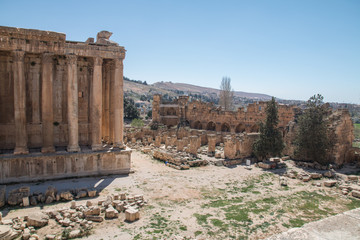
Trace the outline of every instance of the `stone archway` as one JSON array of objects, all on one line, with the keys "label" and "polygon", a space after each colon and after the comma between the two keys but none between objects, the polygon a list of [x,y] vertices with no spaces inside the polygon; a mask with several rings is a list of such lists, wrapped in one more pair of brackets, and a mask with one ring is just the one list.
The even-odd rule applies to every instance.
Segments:
[{"label": "stone archway", "polygon": [[202,123],[201,125],[200,121],[196,121],[194,124],[194,128],[197,129],[201,130],[202,128]]},{"label": "stone archway", "polygon": [[216,124],[213,122],[209,122],[207,125],[206,130],[215,131],[216,129]]},{"label": "stone archway", "polygon": [[229,124],[225,123],[223,123],[221,127],[221,131],[224,132],[230,132],[230,128]]},{"label": "stone archway", "polygon": [[237,125],[235,129],[236,134],[237,133],[241,133],[245,132],[245,125],[241,123]]}]

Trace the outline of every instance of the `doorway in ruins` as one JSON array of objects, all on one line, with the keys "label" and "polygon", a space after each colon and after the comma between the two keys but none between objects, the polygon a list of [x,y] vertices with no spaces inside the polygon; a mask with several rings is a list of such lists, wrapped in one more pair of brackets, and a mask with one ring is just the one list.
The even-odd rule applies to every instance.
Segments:
[{"label": "doorway in ruins", "polygon": [[209,122],[207,125],[207,126],[206,130],[215,131],[216,130],[216,126],[214,122]]},{"label": "doorway in ruins", "polygon": [[223,123],[221,127],[221,131],[224,132],[230,132],[230,128],[229,124],[225,123]]}]

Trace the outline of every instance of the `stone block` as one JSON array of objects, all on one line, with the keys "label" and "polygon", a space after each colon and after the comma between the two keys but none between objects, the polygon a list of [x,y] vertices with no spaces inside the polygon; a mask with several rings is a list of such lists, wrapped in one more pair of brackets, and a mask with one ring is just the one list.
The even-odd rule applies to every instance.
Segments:
[{"label": "stone block", "polygon": [[96,197],[97,191],[95,189],[91,189],[89,190],[88,188],[87,193],[89,197]]},{"label": "stone block", "polygon": [[139,210],[135,209],[130,207],[131,208],[126,209],[125,214],[125,220],[129,222],[133,222],[139,219],[140,217],[140,215]]},{"label": "stone block", "polygon": [[100,215],[101,210],[100,207],[96,206],[93,206],[88,209],[84,211],[84,215],[86,216],[95,215]]},{"label": "stone block", "polygon": [[329,180],[324,182],[324,186],[328,187],[332,187],[336,185],[337,181],[335,180]]},{"label": "stone block", "polygon": [[360,198],[360,191],[353,190],[351,193],[351,194],[353,197]]},{"label": "stone block", "polygon": [[281,158],[277,157],[272,157],[274,158],[270,158],[271,163],[272,162],[279,163],[281,160]]},{"label": "stone block", "polygon": [[267,169],[272,169],[276,167],[276,163],[272,162],[259,162],[258,165],[260,168]]},{"label": "stone block", "polygon": [[64,191],[66,192],[61,192],[60,195],[61,199],[68,201],[74,200],[73,199],[73,195],[68,191]]},{"label": "stone block", "polygon": [[334,178],[335,177],[335,173],[331,171],[328,171],[323,174],[325,176],[323,177]]},{"label": "stone block", "polygon": [[110,207],[106,209],[105,212],[105,218],[110,219],[119,217],[118,216],[118,211],[112,207]]},{"label": "stone block", "polygon": [[42,227],[48,224],[49,218],[47,215],[41,212],[35,212],[30,214],[27,219],[27,226],[38,227]]},{"label": "stone block", "polygon": [[86,220],[96,222],[100,222],[104,221],[104,218],[102,216],[92,215],[88,215],[87,217],[86,215]]},{"label": "stone block", "polygon": [[30,197],[24,197],[22,200],[23,207],[28,207],[30,205],[29,198]]},{"label": "stone block", "polygon": [[219,158],[223,157],[221,155],[221,152],[217,152],[216,150],[215,154],[215,158],[219,159]]},{"label": "stone block", "polygon": [[45,194],[46,198],[50,196],[54,199],[56,199],[57,191],[57,189],[55,187],[51,186],[50,185],[47,189]]},{"label": "stone block", "polygon": [[311,175],[309,175],[305,174],[307,175],[302,175],[301,177],[303,182],[307,182],[311,180],[312,179]]},{"label": "stone block", "polygon": [[321,179],[322,178],[322,174],[318,173],[310,173],[311,178],[314,179]]},{"label": "stone block", "polygon": [[78,229],[76,229],[69,232],[69,237],[70,239],[77,238],[81,236],[81,231]]},{"label": "stone block", "polygon": [[8,201],[7,199],[9,205],[20,205],[18,204],[22,203],[24,197],[29,197],[30,195],[30,187],[20,187],[22,188],[11,190],[8,197]]},{"label": "stone block", "polygon": [[76,199],[83,198],[87,197],[87,191],[86,190],[82,190],[78,192],[76,196]]}]

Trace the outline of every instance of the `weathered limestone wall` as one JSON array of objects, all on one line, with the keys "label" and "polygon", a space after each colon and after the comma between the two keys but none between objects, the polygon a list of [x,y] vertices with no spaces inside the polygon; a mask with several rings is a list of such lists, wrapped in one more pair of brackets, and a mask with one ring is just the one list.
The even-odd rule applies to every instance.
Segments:
[{"label": "weathered limestone wall", "polygon": [[105,152],[73,153],[67,153],[63,154],[53,153],[45,155],[39,155],[35,156],[31,155],[15,156],[1,156],[0,161],[0,184],[5,184],[10,183],[63,178],[73,177],[102,175],[113,174],[128,174],[130,170],[131,154],[131,150],[125,150],[121,151]]},{"label": "weathered limestone wall", "polygon": [[[196,101],[188,102],[188,96],[182,96],[170,103],[161,103],[161,95],[155,95],[153,103],[153,121],[157,121],[168,126],[175,126],[183,122],[189,123],[191,128],[208,130],[220,132],[242,133],[243,132],[258,132],[259,129],[258,122],[266,119],[266,102],[253,103],[248,105],[246,110],[243,108],[239,108],[237,112],[229,111],[222,111],[221,108],[217,108],[211,103],[204,103],[200,101]],[[278,104],[279,126],[283,131],[287,124],[294,119],[297,108],[293,106],[283,105]]]}]

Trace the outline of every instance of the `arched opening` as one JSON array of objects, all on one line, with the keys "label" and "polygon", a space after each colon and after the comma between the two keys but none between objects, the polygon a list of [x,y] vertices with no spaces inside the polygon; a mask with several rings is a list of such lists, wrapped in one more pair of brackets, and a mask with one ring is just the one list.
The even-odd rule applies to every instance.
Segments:
[{"label": "arched opening", "polygon": [[216,130],[216,126],[214,122],[210,122],[207,124],[207,128],[206,129],[211,131],[215,131]]},{"label": "arched opening", "polygon": [[245,125],[240,123],[240,124],[237,125],[235,131],[237,133],[241,133],[245,132]]},{"label": "arched opening", "polygon": [[259,126],[256,124],[251,127],[251,132],[259,132]]},{"label": "arched opening", "polygon": [[202,128],[202,123],[201,125],[200,121],[196,121],[194,124],[194,128],[197,129],[201,130]]},{"label": "arched opening", "polygon": [[167,109],[166,114],[166,115],[171,116],[177,115],[176,114],[176,110],[175,109],[171,107],[172,108]]},{"label": "arched opening", "polygon": [[221,131],[224,132],[230,132],[230,127],[227,123],[223,123],[221,127]]}]

